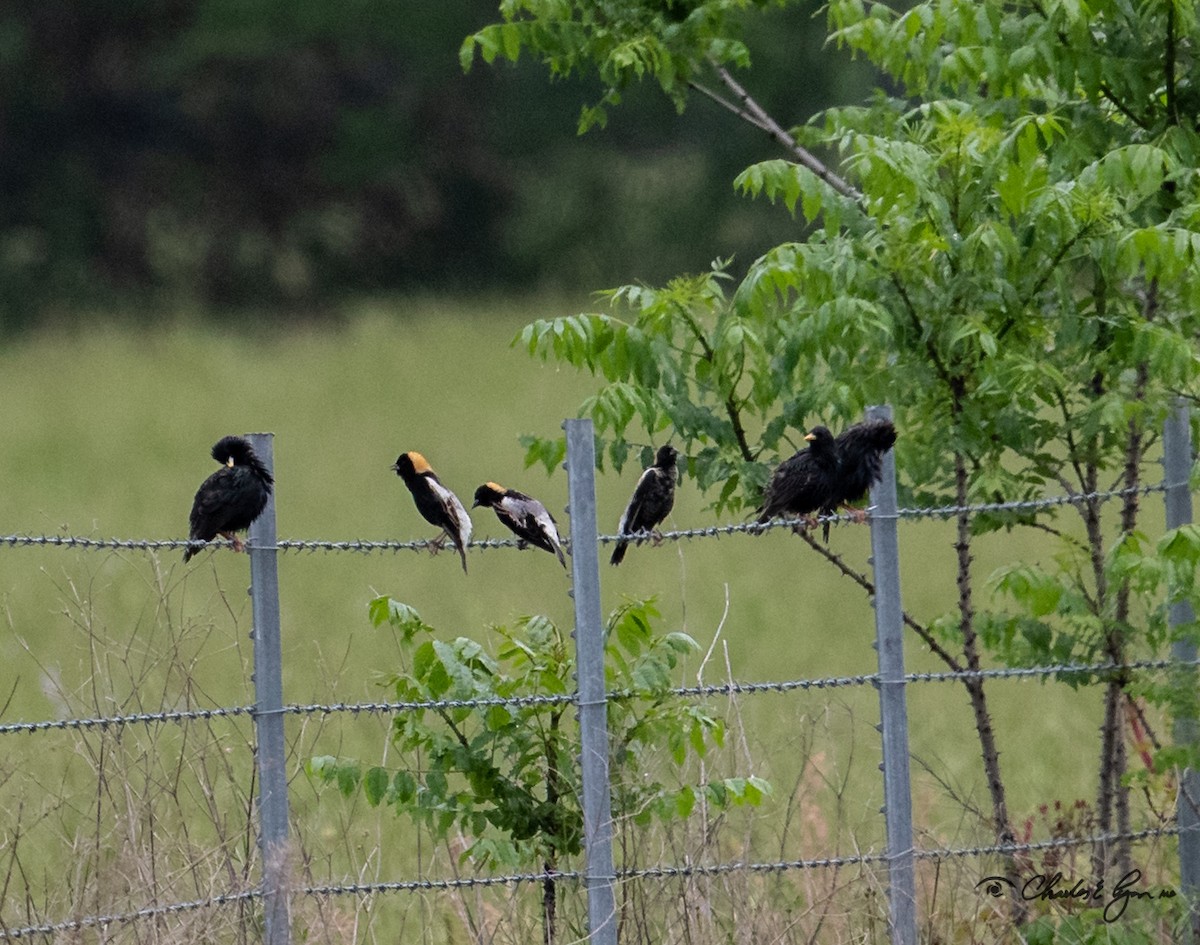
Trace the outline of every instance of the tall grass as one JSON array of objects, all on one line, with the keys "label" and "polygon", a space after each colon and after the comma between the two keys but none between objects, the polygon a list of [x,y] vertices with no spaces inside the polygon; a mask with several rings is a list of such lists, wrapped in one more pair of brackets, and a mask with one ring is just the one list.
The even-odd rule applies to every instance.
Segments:
[{"label": "tall grass", "polygon": [[[385,539],[433,537],[389,467],[401,450],[419,449],[460,497],[490,478],[538,495],[556,515],[565,505],[566,477],[523,468],[518,434],[555,432],[595,383],[530,361],[508,342],[527,320],[584,308],[579,300],[447,304],[420,300],[358,307],[333,326],[276,327],[226,335],[180,318],[144,330],[105,326],[32,336],[0,352],[0,400],[7,431],[0,454],[0,533],[64,533],[102,537],[184,538],[193,490],[214,467],[207,450],[224,433],[274,431],[279,534],[282,538]],[[7,736],[0,762],[0,805],[8,813],[0,856],[0,914],[7,925],[193,898],[250,887],[257,869],[251,810],[254,782],[249,721],[242,719],[97,732]],[[247,558],[221,550],[182,565],[181,554],[24,548],[3,550],[0,722],[251,703]],[[628,597],[656,596],[670,629],[686,630],[715,655],[679,682],[794,679],[873,672],[873,615],[868,601],[792,536],[776,530],[762,537],[728,537],[633,548],[623,567],[603,572],[606,609]],[[385,699],[384,677],[399,658],[396,643],[366,620],[366,603],[382,592],[407,602],[444,633],[486,637],[488,625],[535,612],[570,626],[569,582],[552,558],[537,551],[472,552],[467,576],[453,555],[289,553],[280,558],[286,702],[319,703]],[[739,736],[719,765],[768,778],[777,788],[767,807],[736,823],[689,822],[652,839],[624,824],[618,834],[631,863],[821,858],[878,848],[882,835],[876,693],[864,687],[752,696],[725,707]],[[623,888],[631,941],[665,941],[877,941],[883,930],[879,878],[871,869],[696,878]],[[461,869],[453,849],[434,849],[389,815],[314,789],[299,772],[313,753],[387,759],[386,719],[315,715],[288,718],[297,880],[310,884],[451,875]],[[1047,683],[1005,680],[990,691],[1014,813],[1037,822],[1040,806],[1091,796],[1100,696]],[[297,918],[313,941],[521,941],[530,891],[391,895],[368,911],[351,896],[299,903]],[[921,841],[933,846],[987,839],[975,813],[987,804],[966,696],[957,684],[910,686],[915,798]],[[954,596],[951,524],[905,521],[901,533],[904,606],[922,620],[949,608]],[[952,894],[989,870],[969,862],[923,876],[928,914],[987,915],[979,896]],[[222,909],[171,921],[171,935],[133,933],[130,941],[241,941],[248,926]],[[637,472],[598,477],[601,532],[612,532]],[[983,564],[1047,555],[1036,537],[1016,535],[978,543]],[[670,528],[712,523],[703,499],[684,481]],[[831,542],[856,567],[867,568],[866,528],[835,528]],[[914,643],[908,651],[909,669],[942,669]],[[476,536],[506,536],[488,513],[475,515]]]}]

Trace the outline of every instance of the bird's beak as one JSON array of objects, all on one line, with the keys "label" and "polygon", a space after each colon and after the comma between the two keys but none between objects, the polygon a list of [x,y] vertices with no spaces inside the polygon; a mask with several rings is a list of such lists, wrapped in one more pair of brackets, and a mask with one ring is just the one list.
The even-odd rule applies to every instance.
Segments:
[{"label": "bird's beak", "polygon": [[816,438],[814,434],[810,433],[803,438],[807,441],[812,441]]},{"label": "bird's beak", "polygon": [[231,469],[235,464],[232,456],[227,459],[226,464]]}]

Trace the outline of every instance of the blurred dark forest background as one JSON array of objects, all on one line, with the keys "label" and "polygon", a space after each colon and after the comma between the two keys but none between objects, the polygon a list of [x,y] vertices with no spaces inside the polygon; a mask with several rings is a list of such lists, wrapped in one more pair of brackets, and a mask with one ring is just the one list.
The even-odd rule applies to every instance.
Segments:
[{"label": "blurred dark forest background", "polygon": [[[117,310],[149,312],[163,306],[196,308],[215,317],[272,309],[309,318],[329,312],[343,297],[417,291],[462,293],[592,289],[705,269],[712,258],[734,254],[741,264],[796,232],[785,213],[735,195],[730,182],[747,163],[782,154],[765,136],[696,94],[682,116],[654,87],[632,89],[604,128],[576,135],[580,106],[596,102],[600,89],[578,80],[552,81],[537,62],[461,70],[458,53],[463,37],[499,18],[494,0],[9,0],[0,6],[0,309],[3,331]],[[844,55],[824,47],[825,28],[815,1],[758,15],[745,34],[755,65],[744,81],[783,123],[799,123],[829,104],[860,101],[871,78]]]}]

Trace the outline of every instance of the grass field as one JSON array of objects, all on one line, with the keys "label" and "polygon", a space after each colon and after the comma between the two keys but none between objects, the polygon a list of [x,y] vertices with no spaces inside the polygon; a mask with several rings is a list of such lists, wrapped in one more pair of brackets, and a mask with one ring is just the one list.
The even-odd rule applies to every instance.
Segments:
[{"label": "grass field", "polygon": [[[0,533],[183,539],[194,488],[215,468],[208,447],[226,432],[273,431],[281,538],[382,540],[433,537],[389,467],[401,450],[418,449],[462,498],[488,478],[537,494],[556,515],[565,506],[566,476],[523,467],[520,433],[553,434],[593,386],[593,380],[532,362],[508,343],[531,318],[575,312],[587,302],[538,299],[523,303],[414,301],[356,307],[335,325],[224,332],[180,320],[137,328],[97,325],[21,339],[0,352],[0,396],[7,428],[0,456]],[[206,551],[185,567],[179,554],[6,547],[0,573],[3,722],[250,702],[246,557]],[[110,842],[95,824],[104,805],[121,807],[110,784],[104,804],[95,797],[97,771],[148,792],[174,792],[178,803],[162,827],[179,848],[224,850],[206,881],[218,892],[254,859],[245,821],[250,789],[248,723],[211,724],[195,740],[157,729],[129,759],[135,779],[83,735],[8,736],[0,797],[13,819],[0,860],[5,924],[37,910],[114,908],[96,874],[63,876],[90,824],[93,848]],[[622,568],[603,571],[606,610],[628,597],[657,597],[667,629],[686,629],[706,651],[720,627],[720,639],[702,680],[786,680],[873,672],[873,618],[869,602],[794,537],[777,530],[759,538],[738,536],[633,549]],[[396,659],[394,642],[367,622],[366,603],[382,592],[406,601],[446,635],[485,635],[487,626],[538,612],[570,627],[569,580],[545,553],[474,552],[465,576],[455,555],[289,553],[280,558],[286,702],[382,700],[381,679]],[[763,859],[828,856],[877,845],[882,834],[875,691],[863,688],[745,698],[729,711],[742,739],[727,761],[737,772],[763,774],[777,793],[720,854]],[[299,768],[310,754],[351,754],[373,761],[385,754],[384,725],[373,718],[291,720],[294,819],[304,842],[302,869],[313,879],[398,878],[396,870],[440,862],[430,851],[396,849],[400,823],[307,785]],[[991,693],[1014,817],[1032,816],[1039,805],[1094,794],[1099,695],[1025,680],[995,684]],[[916,806],[928,842],[971,842],[988,836],[971,810],[988,808],[966,694],[955,684],[910,687]],[[920,522],[901,528],[905,608],[924,621],[951,607],[955,588],[949,523]],[[1015,535],[978,544],[981,569],[1049,554],[1036,536]],[[613,531],[636,472],[598,478],[601,532]],[[670,528],[713,524],[704,502],[684,481]],[[832,543],[852,565],[867,568],[868,530],[849,526],[834,530]],[[405,912],[395,922],[422,923],[426,941],[455,940],[458,919]],[[172,782],[160,757],[202,758],[209,749],[224,757]],[[943,670],[913,638],[907,652],[910,670]],[[476,536],[506,537],[490,514],[475,514]],[[680,683],[694,683],[701,668],[694,662]],[[116,896],[136,903],[137,882]],[[345,908],[328,925],[356,921]],[[17,857],[14,822],[26,840]],[[207,809],[189,826],[186,810]]]}]

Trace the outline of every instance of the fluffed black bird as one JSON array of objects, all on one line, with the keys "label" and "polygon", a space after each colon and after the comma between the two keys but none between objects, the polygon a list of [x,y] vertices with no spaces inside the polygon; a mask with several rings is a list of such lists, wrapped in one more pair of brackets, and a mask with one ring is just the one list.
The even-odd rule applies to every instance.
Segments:
[{"label": "fluffed black bird", "polygon": [[469,514],[455,494],[443,485],[423,455],[413,450],[400,455],[392,468],[403,481],[411,493],[418,511],[431,524],[443,530],[430,544],[435,550],[441,548],[447,537],[453,542],[461,558],[463,570],[467,573],[466,548],[472,533],[472,524]]},{"label": "fluffed black bird", "polygon": [[[654,463],[643,472],[618,525],[618,534],[622,536],[652,531],[666,518],[674,505],[677,449],[667,443],[658,449]],[[610,559],[611,565],[619,565],[625,556],[629,541],[618,541]],[[638,538],[635,543],[640,544],[644,539]]]},{"label": "fluffed black bird", "polygon": [[[835,514],[840,505],[847,508],[860,520],[865,515],[861,510],[851,509],[849,504],[861,500],[873,485],[880,480],[882,472],[882,457],[895,443],[897,435],[893,422],[886,420],[869,420],[854,425],[842,432],[835,440],[838,460],[838,469],[832,494],[822,508],[822,514]],[[825,522],[824,537],[828,539],[829,523]]]},{"label": "fluffed black bird", "polygon": [[518,536],[520,544],[528,543],[556,555],[560,563],[566,568],[566,562],[563,554],[555,520],[541,502],[516,490],[508,489],[494,482],[488,482],[478,488],[474,495],[474,506],[491,507],[500,521]]},{"label": "fluffed black bird", "polygon": [[[235,533],[246,529],[262,513],[272,492],[273,478],[248,441],[240,436],[225,436],[212,447],[211,456],[224,466],[207,478],[196,492],[190,516],[189,541],[210,541],[219,535],[233,542],[235,551],[243,550],[243,544]],[[190,546],[184,551],[184,562],[188,561],[201,548]]]},{"label": "fluffed black bird", "polygon": [[784,515],[809,517],[828,503],[833,493],[838,472],[838,456],[833,435],[825,426],[816,426],[804,437],[809,444],[808,448],[797,452],[778,466],[766,488],[762,505],[758,509],[758,523],[765,523],[771,518]]}]

